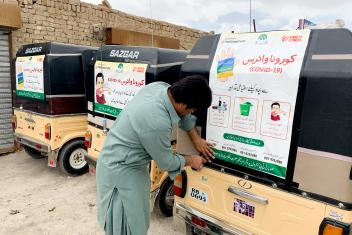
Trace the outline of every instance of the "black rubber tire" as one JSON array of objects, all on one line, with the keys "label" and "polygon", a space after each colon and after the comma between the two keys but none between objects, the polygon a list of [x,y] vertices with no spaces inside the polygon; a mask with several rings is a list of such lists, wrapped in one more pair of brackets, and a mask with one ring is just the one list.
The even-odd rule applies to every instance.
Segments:
[{"label": "black rubber tire", "polygon": [[173,183],[175,182],[168,177],[167,177],[162,184],[160,188],[160,190],[155,202],[156,203],[156,207],[161,215],[168,217],[171,217],[173,214],[173,202],[170,206],[167,202],[166,198],[168,193],[173,195]]},{"label": "black rubber tire", "polygon": [[26,153],[32,157],[32,158],[37,159],[41,159],[45,157],[46,156],[41,155],[41,152],[37,150],[27,146],[23,146],[24,149]]},{"label": "black rubber tire", "polygon": [[[63,146],[59,153],[58,159],[58,163],[61,170],[66,174],[71,176],[75,176],[83,174],[87,172],[88,172],[89,167],[87,162],[85,162],[86,164],[82,167],[78,169],[73,168],[70,163],[70,159],[71,153],[79,148],[82,148],[86,150],[86,148],[84,145],[84,141],[82,140],[74,140],[70,142],[69,142]],[[83,158],[84,160],[84,155]]]}]

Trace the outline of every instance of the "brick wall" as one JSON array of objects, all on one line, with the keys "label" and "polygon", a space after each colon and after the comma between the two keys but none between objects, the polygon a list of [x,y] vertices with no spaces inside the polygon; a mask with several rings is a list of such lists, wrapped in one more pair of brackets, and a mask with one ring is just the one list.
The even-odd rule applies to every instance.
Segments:
[{"label": "brick wall", "polygon": [[105,29],[110,27],[131,30],[146,33],[151,33],[153,28],[155,35],[179,39],[181,49],[191,49],[198,38],[209,33],[164,22],[136,16],[102,6],[94,5],[74,0],[0,0],[0,2],[14,3],[21,7],[22,28],[13,31],[12,38],[13,53],[15,54],[19,47],[24,44],[48,41],[85,45],[99,46],[105,43]]}]

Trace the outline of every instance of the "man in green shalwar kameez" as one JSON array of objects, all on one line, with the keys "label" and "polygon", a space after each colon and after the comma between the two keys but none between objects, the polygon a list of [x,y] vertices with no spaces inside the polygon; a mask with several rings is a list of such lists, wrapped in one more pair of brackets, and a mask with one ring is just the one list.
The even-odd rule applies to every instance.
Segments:
[{"label": "man in green shalwar kameez", "polygon": [[[209,144],[199,136],[195,128],[196,119],[191,113],[197,109],[210,107],[212,96],[211,91],[204,77],[196,75],[184,78],[170,86],[163,82],[154,82],[141,89],[120,114],[108,134],[98,161],[96,170],[98,202],[98,221],[107,234],[122,235],[146,235],[149,227],[150,208],[149,203],[150,187],[149,166],[150,160],[155,160],[158,166],[163,170],[168,171],[171,180],[186,166],[190,166],[198,171],[206,161],[213,157]],[[204,156],[181,156],[172,152],[170,140],[173,124],[179,124],[180,128],[188,132],[196,148]]]}]

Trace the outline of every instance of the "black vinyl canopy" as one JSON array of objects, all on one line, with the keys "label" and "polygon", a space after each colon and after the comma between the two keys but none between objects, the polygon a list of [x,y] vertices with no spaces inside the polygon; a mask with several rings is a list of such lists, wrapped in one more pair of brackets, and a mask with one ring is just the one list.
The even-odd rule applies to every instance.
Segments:
[{"label": "black vinyl canopy", "polygon": [[[97,50],[94,48],[85,46],[81,46],[58,43],[50,42],[45,43],[40,43],[24,45],[19,49],[16,55],[16,59],[22,57],[32,57],[44,55],[43,68],[44,99],[38,99],[27,97],[19,96],[14,93],[14,107],[40,113],[54,115],[65,114],[82,113],[86,112],[85,98],[84,79],[82,60],[82,53],[87,50]],[[16,89],[16,77],[13,78],[14,89]]]},{"label": "black vinyl canopy", "polygon": [[[235,169],[250,175],[259,176],[264,182],[269,183],[280,182],[287,186],[294,184],[292,181],[296,155],[297,147],[300,147],[352,157],[352,35],[350,31],[346,29],[338,28],[340,29],[317,29],[311,30],[310,36],[304,58],[299,80],[299,85],[292,134],[290,155],[287,170],[287,177],[285,181],[266,174],[216,159],[211,167],[227,169]],[[213,35],[203,37],[196,43],[182,67],[181,76],[185,76],[195,74],[201,74],[209,78],[209,74],[217,47],[220,39],[220,35]],[[202,134],[205,138],[206,132],[207,110],[202,110],[197,113],[198,119],[198,123],[202,128]]]},{"label": "black vinyl canopy", "polygon": [[[113,45],[103,45],[100,49],[93,53],[88,52],[83,55],[83,61],[87,61],[84,68],[86,87],[86,93],[87,101],[94,104],[94,98],[95,73],[94,68],[97,61],[124,63],[136,63],[147,64],[146,77],[146,84],[148,84],[157,81],[162,81],[171,84],[180,79],[180,70],[188,52],[181,50],[168,49],[152,47],[131,46]],[[88,107],[88,113],[94,116],[98,116],[107,118],[114,121],[116,117],[96,112],[92,107],[91,111]]]}]

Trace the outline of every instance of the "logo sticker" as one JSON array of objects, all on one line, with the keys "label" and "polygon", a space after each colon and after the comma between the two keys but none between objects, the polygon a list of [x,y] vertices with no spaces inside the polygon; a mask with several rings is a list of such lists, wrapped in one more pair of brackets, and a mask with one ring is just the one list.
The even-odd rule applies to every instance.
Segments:
[{"label": "logo sticker", "polygon": [[190,190],[190,195],[191,197],[203,202],[206,203],[208,202],[208,197],[207,193],[201,191],[195,188],[191,187]]},{"label": "logo sticker", "polygon": [[251,204],[239,199],[235,199],[234,204],[234,211],[238,213],[239,213],[248,217],[254,218],[255,212],[255,205]]},{"label": "logo sticker", "polygon": [[267,38],[267,34],[261,34],[260,36],[259,34],[258,40],[257,38],[256,44],[260,45],[264,45],[268,43]]},{"label": "logo sticker", "polygon": [[117,65],[117,67],[116,71],[120,73],[124,72],[123,71],[123,64],[121,63]]},{"label": "logo sticker", "polygon": [[226,58],[218,62],[217,71],[217,75],[218,79],[223,80],[227,80],[227,78],[232,76],[234,75],[233,72],[235,60],[235,58]]},{"label": "logo sticker", "polygon": [[332,218],[336,220],[341,221],[343,220],[343,215],[338,213],[338,212],[331,210],[330,209],[328,215],[331,219]]},{"label": "logo sticker", "polygon": [[208,177],[206,176],[202,176],[201,179],[202,181],[207,182],[208,181]]},{"label": "logo sticker", "polygon": [[237,181],[237,184],[241,187],[245,189],[251,189],[252,187],[251,183],[245,180],[240,179],[240,180]]}]

